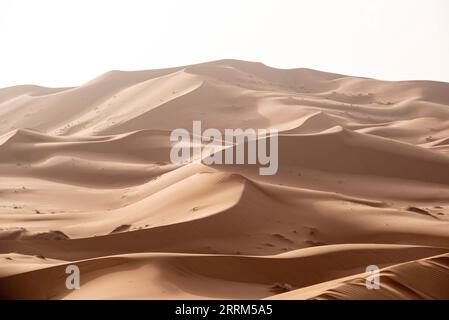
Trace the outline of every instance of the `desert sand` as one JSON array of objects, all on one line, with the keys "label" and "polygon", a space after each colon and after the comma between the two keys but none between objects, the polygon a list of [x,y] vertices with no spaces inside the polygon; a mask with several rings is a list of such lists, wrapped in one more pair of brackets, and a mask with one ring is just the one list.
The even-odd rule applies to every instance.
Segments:
[{"label": "desert sand", "polygon": [[[329,73],[307,69],[275,69],[260,63],[232,60],[222,60],[168,69],[141,71],[111,71],[79,87],[67,88],[48,88],[26,85],[0,89],[0,299],[449,299],[449,84],[429,81],[409,81],[391,82]],[[275,128],[279,130],[279,171],[273,176],[260,176],[255,165],[206,165],[201,163],[171,164],[169,132],[177,128],[192,128],[192,120],[199,120],[207,128]],[[65,288],[66,265],[77,264],[81,271],[81,286],[78,291]],[[380,266],[380,290],[368,290],[365,286],[366,268],[370,265]]]}]

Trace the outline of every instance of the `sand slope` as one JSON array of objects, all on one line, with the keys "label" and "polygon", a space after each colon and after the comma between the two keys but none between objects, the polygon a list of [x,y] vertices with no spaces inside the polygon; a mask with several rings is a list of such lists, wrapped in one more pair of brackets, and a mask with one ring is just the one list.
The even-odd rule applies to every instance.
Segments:
[{"label": "sand slope", "polygon": [[[233,60],[223,60],[169,69],[127,72],[111,71],[79,87],[71,88],[46,88],[29,85],[0,89],[0,297],[10,299],[70,299],[127,298],[150,299],[264,298],[287,299],[448,299],[449,205],[449,84],[425,81],[388,82],[303,69],[279,70],[257,63]],[[192,120],[201,120],[203,128],[279,128],[279,170],[275,176],[260,176],[256,165],[206,165],[194,162],[178,165],[170,163],[170,132],[178,127],[192,131]],[[81,290],[70,291],[65,288],[65,266],[75,262],[82,271]],[[382,289],[368,290],[364,287],[365,268],[373,263],[382,268]]]}]

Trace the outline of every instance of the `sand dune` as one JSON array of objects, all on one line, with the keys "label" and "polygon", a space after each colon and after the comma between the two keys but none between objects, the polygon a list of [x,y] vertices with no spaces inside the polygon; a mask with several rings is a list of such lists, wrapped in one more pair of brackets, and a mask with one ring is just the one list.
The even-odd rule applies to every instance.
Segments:
[{"label": "sand dune", "polygon": [[[0,297],[6,299],[77,299],[122,298],[155,299],[263,298],[278,299],[448,299],[449,207],[449,84],[426,81],[391,82],[346,76],[307,69],[280,70],[249,61],[221,60],[195,65],[167,69],[129,72],[111,71],[79,87],[67,88],[47,88],[29,85],[0,89]],[[192,161],[184,164],[172,164],[170,160],[170,132],[178,127],[191,131],[193,120],[201,121],[203,128],[275,128],[279,130],[279,171],[273,176],[260,176],[257,165],[207,165]],[[65,288],[65,266],[74,263],[82,269],[81,289],[72,291]],[[381,290],[367,290],[364,285],[366,267],[373,264],[381,267]]]},{"label": "sand dune", "polygon": [[[178,254],[154,253],[113,256],[76,261],[84,276],[81,290],[73,291],[67,290],[64,285],[66,263],[57,260],[49,261],[27,256],[13,256],[14,261],[21,267],[20,273],[11,272],[0,280],[2,289],[0,293],[3,298],[36,299],[53,299],[66,298],[70,299],[125,298],[150,298],[154,299],[175,298],[183,299],[188,298],[264,298],[273,296],[278,289],[276,283],[287,284],[292,288],[299,288],[362,271],[361,265],[367,260],[376,261],[380,266],[391,265],[396,268],[396,263],[445,252],[445,248],[420,247],[389,245],[353,245],[330,246],[294,251],[280,255],[259,257],[255,256]],[[38,285],[42,278],[51,279],[43,285]],[[3,274],[8,274],[7,264],[3,269]],[[308,277],[299,276],[305,274],[311,275]]]},{"label": "sand dune", "polygon": [[366,290],[365,285],[366,274],[354,275],[293,291],[268,298],[281,299],[339,299],[352,300],[356,299],[361,300],[398,300],[402,299],[417,300],[445,300],[449,299],[449,263],[447,254],[411,261],[391,266],[381,270],[380,278],[382,285],[379,290]]}]

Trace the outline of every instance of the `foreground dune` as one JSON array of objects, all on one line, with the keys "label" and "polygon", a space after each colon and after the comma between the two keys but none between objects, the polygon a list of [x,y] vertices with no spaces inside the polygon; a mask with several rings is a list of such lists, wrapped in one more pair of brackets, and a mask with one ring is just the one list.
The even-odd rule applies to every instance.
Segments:
[{"label": "foreground dune", "polygon": [[[2,272],[5,276],[0,281],[2,289],[1,294],[3,298],[50,299],[66,298],[71,299],[122,298],[153,299],[176,298],[180,299],[191,298],[264,298],[273,296],[277,291],[276,283],[287,284],[293,288],[300,288],[362,271],[361,265],[368,260],[374,261],[381,266],[394,265],[398,263],[445,252],[445,248],[438,248],[394,245],[362,245],[353,244],[327,246],[305,249],[274,256],[257,256],[178,254],[155,253],[112,256],[76,261],[83,275],[83,284],[80,290],[70,291],[65,288],[64,283],[66,262],[58,261],[41,261],[25,256],[13,255],[15,267],[20,266],[21,270],[16,275],[13,267],[4,266]],[[43,278],[48,279],[44,284],[40,284]]]},{"label": "foreground dune", "polygon": [[404,299],[416,300],[420,299],[433,300],[439,299],[449,300],[449,258],[448,254],[441,255],[394,265],[381,270],[380,279],[382,286],[377,290],[366,290],[365,283],[367,274],[354,275],[326,282],[270,297],[276,299],[349,299],[381,300]]},{"label": "foreground dune", "polygon": [[[0,89],[0,298],[7,299],[101,299],[117,298],[156,299],[263,299],[449,299],[449,153],[449,84],[425,81],[390,82],[345,76],[306,69],[279,70],[257,63],[232,60],[223,60],[196,65],[169,69],[129,72],[111,71],[79,87],[57,89],[26,85]],[[170,132],[178,127],[192,131],[193,120],[201,121],[203,128],[279,128],[279,169],[275,175],[260,176],[257,165],[207,165],[193,161],[183,164],[172,164],[170,160]],[[65,266],[77,264],[81,271],[81,289],[68,291],[65,286]],[[366,268],[369,264],[380,267],[381,290],[368,290],[365,286]]]}]

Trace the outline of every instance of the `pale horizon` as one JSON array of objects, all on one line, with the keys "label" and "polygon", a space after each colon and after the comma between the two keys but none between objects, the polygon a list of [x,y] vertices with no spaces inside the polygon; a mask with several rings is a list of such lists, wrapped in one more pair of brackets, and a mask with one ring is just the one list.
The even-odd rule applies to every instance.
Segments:
[{"label": "pale horizon", "polygon": [[0,54],[0,87],[27,84],[55,87],[78,86],[110,70],[138,70],[166,68],[224,59],[234,59],[261,62],[272,67],[285,69],[306,68],[352,76],[366,77],[384,80],[428,80],[449,82],[449,43],[447,39],[449,3],[443,0],[421,1],[392,1],[380,0],[361,3],[355,0],[347,0],[343,9],[340,2],[322,0],[316,1],[246,1],[242,3],[230,1],[220,3],[169,1],[150,3],[143,1],[123,2],[94,1],[19,1],[1,0],[0,5],[0,36],[2,47]]}]

